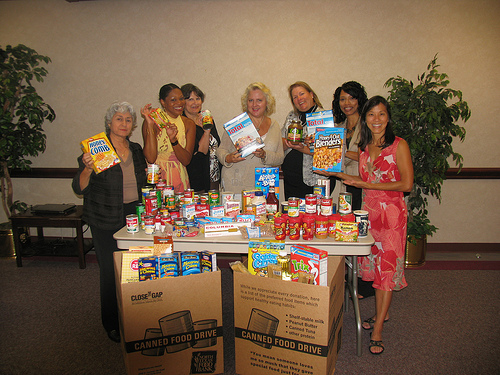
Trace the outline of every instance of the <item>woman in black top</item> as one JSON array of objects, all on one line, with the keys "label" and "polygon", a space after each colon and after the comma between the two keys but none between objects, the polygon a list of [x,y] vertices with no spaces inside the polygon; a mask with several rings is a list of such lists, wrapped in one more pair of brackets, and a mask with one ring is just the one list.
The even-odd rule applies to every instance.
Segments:
[{"label": "woman in black top", "polygon": [[129,137],[133,129],[137,126],[136,120],[136,114],[132,106],[126,102],[116,103],[111,104],[105,115],[105,129],[108,137],[120,159],[120,163],[97,174],[93,170],[94,161],[89,153],[85,153],[78,158],[79,169],[71,185],[76,194],[83,195],[84,201],[83,219],[87,222],[91,230],[95,250],[100,269],[100,283],[101,313],[102,323],[110,339],[120,342],[118,314],[113,259],[113,252],[119,250],[113,235],[126,224],[126,215],[135,213],[137,205],[141,199],[141,188],[146,184],[146,170],[147,166],[142,147],[138,144],[130,141]]},{"label": "woman in black top", "polygon": [[220,143],[220,139],[214,122],[211,129],[204,129],[202,126],[202,118],[200,113],[205,96],[203,92],[196,86],[190,83],[182,86],[181,90],[186,100],[184,115],[194,121],[196,125],[196,134],[193,155],[191,161],[186,167],[189,176],[190,186],[194,191],[207,192],[213,189],[219,189],[220,179],[220,165],[215,155],[215,151]]}]

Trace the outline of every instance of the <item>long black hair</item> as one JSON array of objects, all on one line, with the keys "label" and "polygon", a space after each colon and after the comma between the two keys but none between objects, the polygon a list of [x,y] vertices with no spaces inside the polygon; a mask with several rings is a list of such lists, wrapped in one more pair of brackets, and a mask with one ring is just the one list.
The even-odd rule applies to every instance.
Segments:
[{"label": "long black hair", "polygon": [[333,99],[332,104],[333,113],[336,124],[342,123],[346,119],[346,115],[342,111],[339,104],[341,91],[343,91],[350,95],[358,101],[358,112],[360,112],[368,99],[365,89],[362,85],[355,81],[349,81],[344,83],[339,87],[335,90]]},{"label": "long black hair", "polygon": [[383,139],[383,142],[380,147],[383,149],[391,145],[395,140],[395,135],[392,126],[392,117],[389,103],[387,101],[384,97],[378,95],[371,98],[367,101],[363,107],[361,115],[361,121],[360,140],[358,146],[363,152],[365,148],[372,140],[372,136],[371,132],[366,123],[366,117],[368,112],[374,107],[380,104],[384,105],[387,111],[388,117],[388,122]]}]

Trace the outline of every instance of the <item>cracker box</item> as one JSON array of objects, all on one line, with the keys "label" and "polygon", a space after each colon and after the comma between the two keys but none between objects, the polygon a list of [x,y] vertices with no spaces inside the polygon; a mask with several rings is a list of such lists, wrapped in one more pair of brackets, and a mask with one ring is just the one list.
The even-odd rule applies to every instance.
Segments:
[{"label": "cracker box", "polygon": [[341,339],[343,319],[344,285],[344,257],[332,256],[328,258],[328,270],[329,278],[327,287],[259,277],[242,273],[233,272],[234,292],[234,308],[236,373],[242,375],[299,374],[329,375],[334,373],[335,365],[341,346]]},{"label": "cracker box", "polygon": [[239,115],[223,125],[236,149],[241,155],[241,157],[246,157],[256,150],[265,146],[265,145],[252,122],[247,113],[246,112]]},{"label": "cracker box", "polygon": [[222,325],[221,271],[123,284],[119,283],[121,272],[122,252],[115,252],[114,255],[122,346],[122,350],[128,375],[193,374],[224,374],[224,366]]},{"label": "cracker box", "polygon": [[322,170],[330,172],[341,172],[343,169],[343,164],[345,149],[344,143],[345,139],[345,128],[326,128],[326,129],[316,132],[314,144],[313,165],[312,170]]},{"label": "cracker box", "polygon": [[95,173],[99,173],[121,162],[109,140],[104,132],[102,132],[81,142],[81,146],[83,153],[90,153],[94,161],[93,170],[94,168]]},{"label": "cracker box", "polygon": [[266,167],[264,168],[255,168],[255,188],[263,191],[266,198],[269,191],[269,186],[272,181],[274,183],[276,196],[279,200],[279,167]]}]

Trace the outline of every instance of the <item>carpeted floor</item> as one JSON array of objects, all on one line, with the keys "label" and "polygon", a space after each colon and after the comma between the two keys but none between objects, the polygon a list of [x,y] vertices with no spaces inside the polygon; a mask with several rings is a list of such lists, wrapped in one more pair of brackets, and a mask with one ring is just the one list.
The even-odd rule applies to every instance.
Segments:
[{"label": "carpeted floor", "polygon": [[[355,352],[354,318],[351,305],[344,315],[342,343],[335,374],[472,374],[500,374],[500,350],[495,342],[500,330],[496,322],[500,305],[500,270],[443,270],[407,269],[406,276],[410,286],[394,295],[389,322],[384,327],[384,342],[387,350],[379,357],[368,353],[369,332],[363,332],[363,355],[359,358]],[[23,268],[17,268],[14,259],[0,258],[0,280],[2,287],[0,298],[0,374],[8,375],[21,374],[125,374],[120,346],[108,339],[100,323],[98,287],[98,266],[89,257],[86,269],[80,270],[74,259],[32,257],[23,259]],[[234,374],[234,357],[232,323],[232,273],[223,268],[224,320],[225,374]],[[360,301],[362,318],[370,317],[374,311],[374,298]]]}]

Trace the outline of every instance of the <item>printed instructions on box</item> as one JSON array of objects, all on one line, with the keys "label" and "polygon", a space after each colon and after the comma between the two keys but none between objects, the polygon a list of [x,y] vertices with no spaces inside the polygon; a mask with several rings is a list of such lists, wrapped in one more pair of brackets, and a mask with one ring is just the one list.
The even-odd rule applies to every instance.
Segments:
[{"label": "printed instructions on box", "polygon": [[[328,323],[320,319],[315,319],[299,313],[304,307],[319,307],[319,298],[305,295],[267,289],[241,283],[238,291],[242,300],[253,301],[267,305],[272,309],[277,307],[285,311],[284,320],[271,323],[284,329],[283,337],[278,336],[273,332],[259,332],[236,328],[236,336],[249,340],[265,348],[277,347],[321,357],[326,357],[328,353],[328,348],[324,346],[315,344],[318,332],[324,332],[328,327]],[[256,349],[251,352],[250,360],[251,366],[267,369],[269,373],[290,374],[314,374],[314,369],[311,364],[303,363],[299,360],[292,360],[278,357]]]}]

